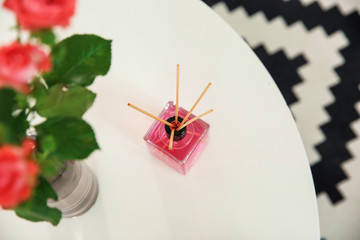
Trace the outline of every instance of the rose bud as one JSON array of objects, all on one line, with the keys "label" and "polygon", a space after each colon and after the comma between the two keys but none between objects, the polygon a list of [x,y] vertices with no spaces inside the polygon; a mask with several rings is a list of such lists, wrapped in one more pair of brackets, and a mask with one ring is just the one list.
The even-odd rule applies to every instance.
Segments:
[{"label": "rose bud", "polygon": [[10,145],[4,145],[0,147],[0,206],[5,209],[12,208],[17,206],[31,197],[34,189],[36,186],[39,169],[38,163],[31,159],[31,154],[35,148],[35,144],[33,140],[25,140],[21,147]]},{"label": "rose bud", "polygon": [[32,30],[51,28],[55,26],[60,26],[65,27],[69,25],[70,18],[74,15],[75,7],[75,0],[58,0],[54,1],[44,0],[5,0],[3,5],[14,12],[17,18],[20,25],[23,29]]},{"label": "rose bud", "polygon": [[7,46],[0,47],[0,88],[3,87],[8,86],[25,93],[29,92],[29,88],[28,83],[40,72],[45,72],[51,70],[51,61],[49,56],[42,50],[38,46],[30,44],[22,45],[17,42],[15,42]]}]

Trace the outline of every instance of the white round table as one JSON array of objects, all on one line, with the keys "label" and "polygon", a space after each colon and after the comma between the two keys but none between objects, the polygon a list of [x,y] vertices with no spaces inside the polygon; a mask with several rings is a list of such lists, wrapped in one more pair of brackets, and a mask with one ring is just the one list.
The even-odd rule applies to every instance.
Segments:
[{"label": "white round table", "polygon": [[[213,239],[320,240],[316,199],[309,164],[293,118],[273,80],[257,57],[241,38],[219,17],[203,3],[197,0],[103,0],[79,0],[77,12],[70,28],[58,31],[64,37],[74,33],[94,33],[113,40],[113,59],[110,72],[106,77],[98,78],[92,88],[98,95],[94,105],[85,117],[95,130],[102,150],[93,153],[88,162],[97,175],[100,186],[100,194],[94,207],[84,215],[74,219],[63,219],[55,228],[48,223],[33,223],[16,217],[13,211],[0,210],[0,239],[8,240],[21,239],[65,239],[69,240],[92,239],[154,239],[158,240]],[[199,114],[213,107],[214,112],[202,118],[211,125],[208,144],[194,166],[185,177],[150,155],[142,138],[154,120],[126,106],[130,102],[156,115],[160,112],[168,100],[175,100],[176,64],[180,64],[180,106],[189,110],[208,82],[214,83],[193,113]],[[0,44],[5,44],[15,36],[7,30],[14,22],[13,14],[1,9],[0,32]]]}]

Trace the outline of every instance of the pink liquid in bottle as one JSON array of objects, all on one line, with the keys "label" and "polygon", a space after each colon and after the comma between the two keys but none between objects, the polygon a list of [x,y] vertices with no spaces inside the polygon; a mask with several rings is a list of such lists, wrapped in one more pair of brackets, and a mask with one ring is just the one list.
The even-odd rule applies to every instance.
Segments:
[{"label": "pink liquid in bottle", "polygon": [[[177,134],[182,135],[174,138],[173,145],[173,149],[169,150],[168,148],[170,140],[168,131],[166,133],[165,124],[159,121],[155,121],[147,132],[144,138],[152,154],[177,171],[182,174],[186,174],[196,161],[204,147],[210,125],[200,119],[198,119],[185,127],[187,132]],[[165,120],[175,116],[176,107],[172,101],[169,101],[160,114],[159,117]],[[184,118],[188,112],[179,106],[178,113],[179,118]],[[187,120],[188,121],[195,117],[192,113]]]}]

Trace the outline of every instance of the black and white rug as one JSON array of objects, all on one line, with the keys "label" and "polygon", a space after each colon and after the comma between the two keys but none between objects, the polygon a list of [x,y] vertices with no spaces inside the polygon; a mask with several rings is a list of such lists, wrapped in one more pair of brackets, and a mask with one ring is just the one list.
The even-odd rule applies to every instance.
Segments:
[{"label": "black and white rug", "polygon": [[270,73],[281,91],[294,116],[305,146],[311,166],[318,200],[321,232],[322,238],[328,240],[360,240],[360,77],[360,0],[203,0],[241,35],[253,49]]}]

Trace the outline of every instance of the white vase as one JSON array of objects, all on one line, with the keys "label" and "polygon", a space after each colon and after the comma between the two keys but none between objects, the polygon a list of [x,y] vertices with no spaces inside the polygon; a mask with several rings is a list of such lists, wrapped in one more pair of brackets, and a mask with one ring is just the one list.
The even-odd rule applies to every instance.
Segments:
[{"label": "white vase", "polygon": [[85,213],[93,206],[96,201],[98,194],[98,184],[97,179],[95,175],[85,162],[81,161],[68,161],[65,165],[65,170],[62,171],[57,177],[50,181],[51,185],[56,192],[58,196],[58,201],[50,200],[48,202],[48,206],[53,207],[58,209],[62,212],[62,216],[67,218],[79,216]]}]

